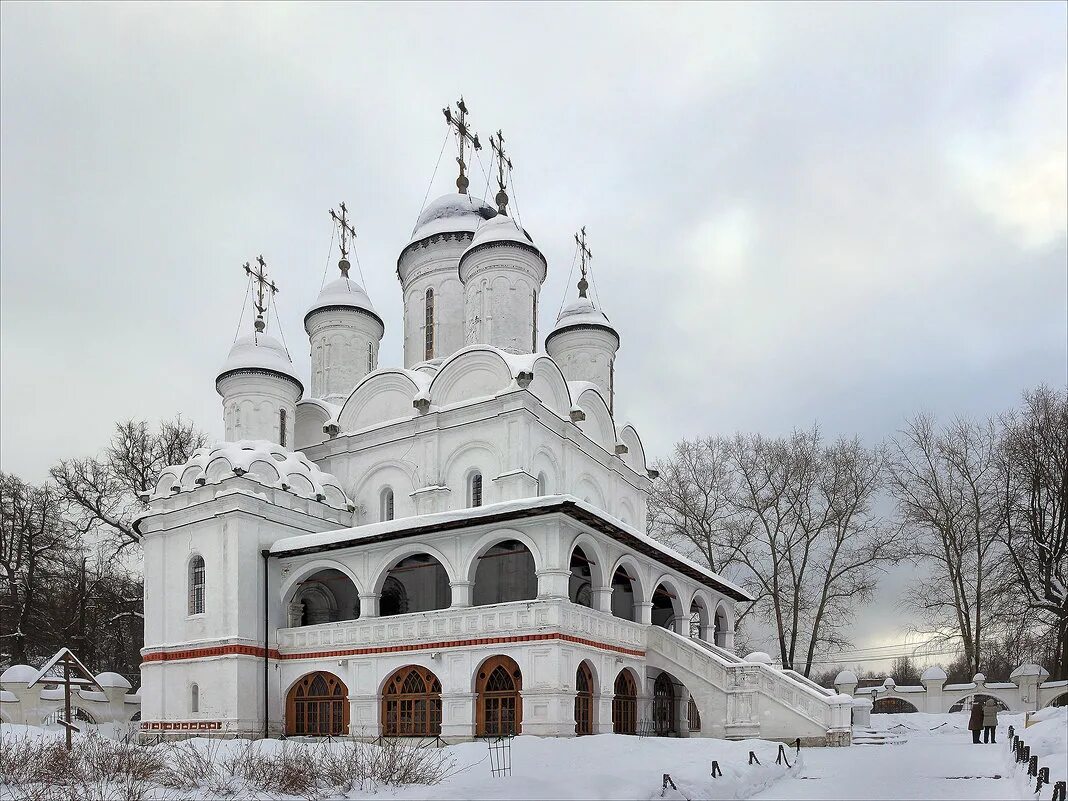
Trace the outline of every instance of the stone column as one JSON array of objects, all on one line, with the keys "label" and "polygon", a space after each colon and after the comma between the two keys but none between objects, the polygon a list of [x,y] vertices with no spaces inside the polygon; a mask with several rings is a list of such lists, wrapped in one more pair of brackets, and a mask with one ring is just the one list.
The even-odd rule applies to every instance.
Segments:
[{"label": "stone column", "polygon": [[538,589],[537,598],[561,597],[569,598],[569,584],[571,575],[570,570],[555,568],[537,571]]},{"label": "stone column", "polygon": [[451,608],[464,608],[472,606],[472,602],[473,582],[467,581],[456,581],[450,582],[451,596]]},{"label": "stone column", "polygon": [[359,595],[360,601],[360,619],[379,617],[379,605],[380,595],[377,593],[362,593]]},{"label": "stone column", "polygon": [[599,611],[612,614],[612,589],[608,587],[606,588],[595,588],[591,590],[591,594],[593,603],[593,608]]},{"label": "stone column", "polygon": [[598,696],[594,698],[594,711],[595,717],[593,728],[593,734],[607,734],[613,732],[612,707],[614,696],[614,687],[611,683],[609,686],[600,688]]},{"label": "stone column", "polygon": [[476,694],[471,692],[449,693],[442,692],[441,696],[442,702],[442,738],[449,742],[459,742],[469,740],[474,737],[475,729],[474,725],[476,704]]},{"label": "stone column", "polygon": [[651,602],[635,602],[636,622],[643,625],[652,625],[651,616],[652,606],[653,606]]},{"label": "stone column", "polygon": [[304,605],[302,601],[295,601],[287,605],[287,619],[288,627],[300,627],[303,619]]}]

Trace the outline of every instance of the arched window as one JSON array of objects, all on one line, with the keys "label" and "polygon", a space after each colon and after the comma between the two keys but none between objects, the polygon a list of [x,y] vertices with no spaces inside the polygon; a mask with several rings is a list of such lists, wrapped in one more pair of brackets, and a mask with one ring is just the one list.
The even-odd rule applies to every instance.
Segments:
[{"label": "arched window", "polygon": [[286,448],[286,438],[287,418],[286,409],[279,409],[279,445]]},{"label": "arched window", "polygon": [[286,734],[300,736],[339,736],[347,733],[349,722],[349,704],[347,700],[347,688],[337,676],[326,672],[315,672],[300,679],[288,693],[286,707]]},{"label": "arched window", "polygon": [[700,713],[692,695],[691,695],[688,702],[688,728],[690,732],[700,732],[701,728],[701,722]]},{"label": "arched window", "polygon": [[584,660],[579,666],[576,677],[575,722],[575,735],[587,735],[593,733],[593,677],[589,667]]},{"label": "arched window", "polygon": [[440,735],[442,714],[441,685],[435,674],[424,668],[409,666],[399,670],[388,680],[383,692],[382,715],[384,736],[421,736],[434,737]]},{"label": "arched window", "polygon": [[373,343],[368,342],[367,351],[367,366],[368,371],[374,371],[374,358]]},{"label": "arched window", "polygon": [[538,297],[536,289],[532,295],[532,326],[533,330],[532,335],[532,352],[537,352],[538,348]]},{"label": "arched window", "polygon": [[522,704],[521,700],[522,678],[521,672],[515,661],[505,656],[497,656],[487,660],[479,670],[476,685],[478,713],[476,725],[476,736],[494,736],[521,734],[522,718]]},{"label": "arched window", "polygon": [[612,709],[613,732],[619,734],[636,734],[637,698],[636,684],[629,670],[625,669],[620,672],[615,681]]},{"label": "arched window", "polygon": [[591,568],[594,564],[586,556],[581,547],[576,547],[572,554],[570,564],[569,594],[570,600],[574,603],[592,609],[592,573]]},{"label": "arched window", "polygon": [[534,559],[528,548],[518,540],[505,540],[494,545],[479,557],[475,573],[471,602],[476,606],[532,599],[537,598],[538,590]]},{"label": "arched window", "polygon": [[205,613],[205,562],[202,556],[196,555],[189,561],[188,586],[188,614],[192,615]]},{"label": "arched window", "polygon": [[547,480],[544,472],[540,472],[537,477],[537,495],[540,497],[546,495],[547,485]]},{"label": "arched window", "polygon": [[468,499],[469,507],[480,507],[483,503],[483,481],[481,472],[475,472],[469,477]]},{"label": "arched window", "polygon": [[393,491],[389,486],[382,490],[380,498],[380,521],[388,521],[394,519],[394,495]]},{"label": "arched window", "polygon": [[433,288],[427,288],[425,296],[425,359],[428,360],[434,358],[434,292]]},{"label": "arched window", "polygon": [[193,683],[190,690],[190,709],[191,713],[199,713],[199,684]]},{"label": "arched window", "polygon": [[655,733],[660,736],[665,736],[669,733],[675,731],[675,694],[672,680],[668,674],[661,672],[654,683],[654,693],[652,714]]}]

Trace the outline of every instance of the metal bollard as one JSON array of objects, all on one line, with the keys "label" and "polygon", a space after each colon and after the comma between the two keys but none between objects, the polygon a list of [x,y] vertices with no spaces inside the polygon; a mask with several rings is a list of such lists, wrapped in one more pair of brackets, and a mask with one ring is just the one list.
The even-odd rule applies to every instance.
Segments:
[{"label": "metal bollard", "polygon": [[801,740],[799,736],[795,741],[795,753],[799,755],[801,746]]},{"label": "metal bollard", "polygon": [[781,742],[779,745],[778,752],[776,758],[776,764],[779,765],[785,763],[787,769],[789,769],[791,766],[787,758],[784,745]]},{"label": "metal bollard", "polygon": [[722,771],[717,760],[713,760],[711,764],[711,777],[722,777]]},{"label": "metal bollard", "polygon": [[1033,777],[1037,776],[1038,772],[1038,755],[1034,755],[1029,757],[1028,764],[1028,776]]},{"label": "metal bollard", "polygon": [[1066,782],[1062,780],[1057,782],[1054,786],[1053,801],[1068,801],[1066,798],[1066,791],[1068,791],[1068,786],[1066,786]]}]

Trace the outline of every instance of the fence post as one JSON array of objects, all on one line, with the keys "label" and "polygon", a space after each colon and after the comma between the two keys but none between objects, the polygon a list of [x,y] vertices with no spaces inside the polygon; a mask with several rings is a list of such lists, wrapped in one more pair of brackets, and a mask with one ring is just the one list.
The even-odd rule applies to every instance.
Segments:
[{"label": "fence post", "polygon": [[672,789],[677,791],[677,787],[671,778],[669,774],[665,773],[663,777],[661,796],[663,798],[669,786]]},{"label": "fence post", "polygon": [[713,760],[711,764],[711,777],[715,778],[723,775],[721,769],[717,760]]},{"label": "fence post", "polygon": [[1054,786],[1053,801],[1066,801],[1066,782],[1062,780],[1057,782]]},{"label": "fence post", "polygon": [[1033,777],[1037,776],[1038,772],[1038,755],[1031,755],[1028,761],[1028,776]]},{"label": "fence post", "polygon": [[1010,725],[1007,731],[1007,735],[1010,742],[1013,738],[1015,729],[1014,726]]},{"label": "fence post", "polygon": [[754,751],[751,750],[749,753],[749,765],[756,764],[761,764]]},{"label": "fence post", "polygon": [[799,755],[801,746],[801,740],[799,736],[795,741],[795,752],[798,756]]},{"label": "fence post", "polygon": [[1049,784],[1049,768],[1044,766],[1038,770],[1037,780],[1035,792],[1036,794],[1040,792],[1043,784]]}]

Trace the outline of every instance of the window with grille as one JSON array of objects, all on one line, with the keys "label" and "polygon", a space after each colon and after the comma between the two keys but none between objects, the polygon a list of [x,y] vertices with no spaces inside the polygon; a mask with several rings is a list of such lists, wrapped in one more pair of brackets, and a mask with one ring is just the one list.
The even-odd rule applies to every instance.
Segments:
[{"label": "window with grille", "polygon": [[482,474],[477,472],[472,474],[469,480],[469,507],[480,507],[483,503],[483,481]]},{"label": "window with grille", "polygon": [[279,443],[282,447],[286,446],[287,414],[285,409],[281,409],[279,412]]},{"label": "window with grille", "polygon": [[688,727],[690,732],[700,732],[701,728],[701,720],[699,710],[692,696],[690,696],[688,704]]},{"label": "window with grille", "polygon": [[593,733],[593,684],[592,673],[584,661],[579,667],[576,677],[575,722],[575,735],[588,735]]},{"label": "window with grille", "polygon": [[425,668],[409,667],[400,670],[388,681],[383,693],[383,736],[438,736],[441,732],[442,702],[440,697],[441,684],[434,674]]},{"label": "window with grille", "polygon": [[347,733],[349,716],[346,687],[335,675],[319,672],[303,677],[289,692],[287,700],[286,734],[309,736],[338,736]]},{"label": "window with grille", "polygon": [[189,615],[205,613],[205,563],[203,557],[197,555],[189,562],[189,586],[188,611]]},{"label": "window with grille", "polygon": [[617,677],[614,684],[614,695],[612,705],[613,732],[619,734],[635,734],[637,730],[636,720],[637,710],[636,685],[633,678],[628,670],[624,669]]},{"label": "window with grille", "polygon": [[391,488],[387,487],[382,491],[381,500],[380,521],[388,521],[394,519],[394,494]]},{"label": "window with grille", "polygon": [[368,371],[372,371],[374,368],[374,360],[373,343],[368,342],[367,351],[367,359]]},{"label": "window with grille", "polygon": [[538,325],[538,299],[537,292],[534,290],[532,297],[532,322],[533,326],[532,339],[532,352],[537,352],[538,348],[538,337],[537,333]]},{"label": "window with grille", "polygon": [[477,686],[479,714],[477,724],[477,736],[505,736],[519,734],[521,730],[522,716],[521,690],[522,678],[518,665],[508,657],[500,656],[489,659],[482,667],[477,676]]},{"label": "window with grille", "polygon": [[434,292],[432,288],[427,288],[425,296],[425,359],[429,360],[434,357]]}]

